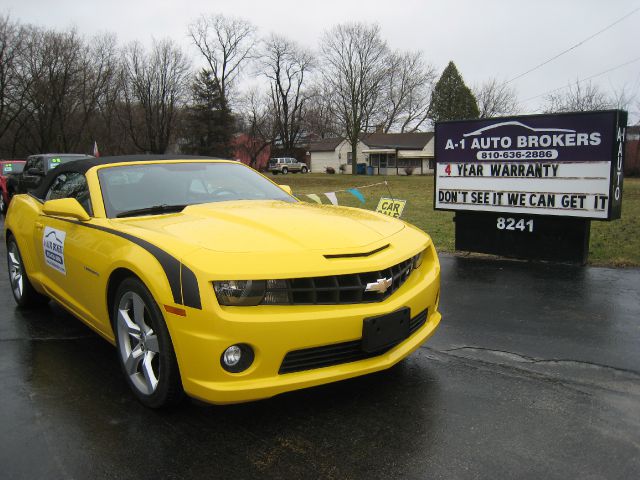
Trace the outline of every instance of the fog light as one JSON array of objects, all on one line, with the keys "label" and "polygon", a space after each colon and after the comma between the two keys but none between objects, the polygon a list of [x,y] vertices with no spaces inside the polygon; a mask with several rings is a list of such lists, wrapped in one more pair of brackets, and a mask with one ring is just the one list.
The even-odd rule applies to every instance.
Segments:
[{"label": "fog light", "polygon": [[254,359],[254,353],[252,348],[246,344],[238,344],[228,347],[222,354],[220,359],[222,367],[227,371],[233,373],[238,373],[243,371],[250,367]]},{"label": "fog light", "polygon": [[242,356],[242,352],[239,346],[233,345],[226,349],[223,355],[223,361],[227,367],[232,367],[236,365],[240,362]]}]

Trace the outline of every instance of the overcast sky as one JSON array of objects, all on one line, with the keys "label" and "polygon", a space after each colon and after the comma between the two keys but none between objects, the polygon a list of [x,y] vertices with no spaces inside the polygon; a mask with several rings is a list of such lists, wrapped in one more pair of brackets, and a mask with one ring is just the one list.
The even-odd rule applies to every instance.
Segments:
[{"label": "overcast sky", "polygon": [[[422,50],[428,60],[441,72],[450,59],[454,61],[467,84],[472,86],[493,77],[503,80],[510,79],[587,38],[640,6],[640,0],[510,0],[436,0],[355,1],[351,0],[126,0],[97,1],[85,0],[3,0],[0,10],[23,22],[63,29],[74,26],[83,34],[106,31],[115,32],[121,44],[136,39],[149,44],[152,38],[172,37],[191,52],[195,61],[199,61],[187,38],[187,25],[201,14],[220,13],[244,18],[255,24],[263,35],[275,32],[286,35],[311,48],[316,48],[323,31],[335,24],[350,21],[376,22],[380,25],[385,38],[393,49]],[[520,100],[528,112],[536,112],[543,102],[543,98],[529,99],[574,81],[595,75],[636,59],[632,63],[591,80],[609,92],[625,89],[636,98],[629,109],[635,122],[640,114],[640,10],[613,27],[556,60],[514,82]]]}]

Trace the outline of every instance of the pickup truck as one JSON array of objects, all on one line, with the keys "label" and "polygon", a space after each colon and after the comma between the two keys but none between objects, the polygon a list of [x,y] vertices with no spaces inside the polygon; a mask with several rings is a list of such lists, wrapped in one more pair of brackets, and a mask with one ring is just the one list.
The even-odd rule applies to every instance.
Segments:
[{"label": "pickup truck", "polygon": [[20,173],[12,173],[7,176],[6,184],[7,194],[7,207],[13,195],[25,193],[37,187],[48,172],[61,164],[82,158],[91,157],[83,154],[62,154],[50,153],[46,154],[31,155],[27,159],[24,168]]}]

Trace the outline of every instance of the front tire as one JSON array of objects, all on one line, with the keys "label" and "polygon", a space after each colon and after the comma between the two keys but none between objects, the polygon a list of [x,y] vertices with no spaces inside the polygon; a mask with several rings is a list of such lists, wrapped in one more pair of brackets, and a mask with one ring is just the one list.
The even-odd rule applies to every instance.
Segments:
[{"label": "front tire", "polygon": [[7,260],[9,279],[12,292],[17,305],[22,308],[34,308],[48,303],[49,299],[45,296],[37,292],[30,282],[25,269],[20,251],[14,237],[10,235],[7,242]]},{"label": "front tire", "polygon": [[168,330],[161,312],[151,294],[142,282],[135,278],[131,277],[124,280],[117,289],[113,306],[114,331],[120,364],[128,384],[139,401],[150,408],[159,408],[176,404],[183,398],[183,392],[178,365]]},{"label": "front tire", "polygon": [[301,173],[304,174],[306,174],[308,171],[307,167],[302,167],[301,169]]}]

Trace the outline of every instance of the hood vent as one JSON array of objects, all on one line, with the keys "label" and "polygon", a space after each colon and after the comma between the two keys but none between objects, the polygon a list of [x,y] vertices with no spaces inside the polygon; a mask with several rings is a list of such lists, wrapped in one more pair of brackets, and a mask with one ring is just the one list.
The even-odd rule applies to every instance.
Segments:
[{"label": "hood vent", "polygon": [[347,258],[366,257],[370,256],[383,250],[384,250],[390,246],[390,244],[386,244],[381,247],[377,248],[368,252],[355,253],[339,254],[332,254],[324,255],[325,259]]}]

